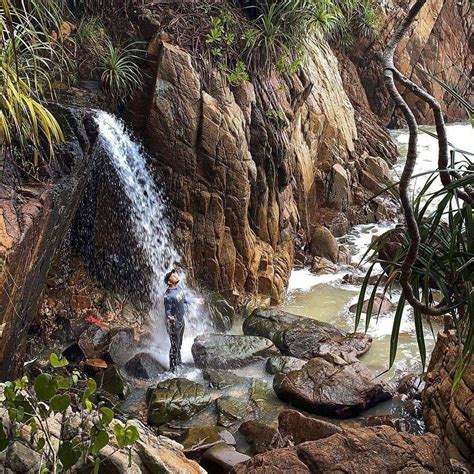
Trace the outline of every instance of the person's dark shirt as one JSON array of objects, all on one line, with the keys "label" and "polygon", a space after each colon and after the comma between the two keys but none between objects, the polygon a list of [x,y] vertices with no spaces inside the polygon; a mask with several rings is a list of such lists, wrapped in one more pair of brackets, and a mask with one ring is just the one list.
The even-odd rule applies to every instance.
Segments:
[{"label": "person's dark shirt", "polygon": [[166,317],[175,317],[178,322],[184,322],[185,308],[185,304],[189,304],[191,302],[189,298],[182,289],[178,288],[168,288],[165,293],[164,297],[164,301],[165,311]]}]

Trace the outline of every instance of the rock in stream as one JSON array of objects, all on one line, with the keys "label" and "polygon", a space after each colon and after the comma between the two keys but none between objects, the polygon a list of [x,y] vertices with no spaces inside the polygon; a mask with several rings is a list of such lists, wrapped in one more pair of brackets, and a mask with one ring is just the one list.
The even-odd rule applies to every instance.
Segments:
[{"label": "rock in stream", "polygon": [[337,328],[331,324],[300,316],[295,315],[276,309],[257,309],[244,321],[243,328],[245,334],[269,338],[285,354],[296,358],[309,359],[328,352],[339,352],[352,353],[357,356],[365,354],[369,349],[372,342],[372,337],[361,333],[350,334]]},{"label": "rock in stream", "polygon": [[279,352],[271,341],[263,337],[235,335],[215,334],[206,334],[196,338],[192,347],[192,354],[196,365],[201,368],[225,369],[242,367],[272,355],[278,354]]},{"label": "rock in stream", "polygon": [[275,375],[273,385],[275,392],[280,399],[295,406],[315,414],[326,416],[334,416],[342,418],[355,416],[368,408],[392,397],[391,391],[385,383],[378,381],[365,365],[355,358],[342,354],[343,357],[332,354],[327,354],[323,356],[314,358],[304,365],[302,369],[293,371],[286,374],[279,373]]}]

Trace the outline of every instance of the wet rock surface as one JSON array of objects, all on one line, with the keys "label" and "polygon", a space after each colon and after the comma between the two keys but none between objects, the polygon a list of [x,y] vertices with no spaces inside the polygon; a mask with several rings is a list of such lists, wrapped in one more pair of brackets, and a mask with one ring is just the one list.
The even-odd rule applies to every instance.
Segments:
[{"label": "wet rock surface", "polygon": [[276,357],[271,357],[267,359],[266,366],[266,370],[268,373],[273,375],[280,372],[285,373],[289,372],[293,370],[301,369],[306,362],[305,360],[304,360],[289,356],[280,356]]},{"label": "wet rock surface", "polygon": [[235,445],[236,443],[234,436],[224,428],[216,426],[203,426],[199,427],[192,427],[187,430],[181,440],[184,449],[184,453],[188,456],[193,457],[220,443],[224,443],[228,445]]},{"label": "wet rock surface", "polygon": [[341,428],[334,424],[327,421],[306,416],[295,410],[284,410],[279,414],[278,421],[278,429],[282,437],[291,441],[295,444],[299,444],[303,442],[317,440],[331,436],[335,434],[344,432]]},{"label": "wet rock surface", "polygon": [[403,472],[430,473],[446,474],[450,472],[449,461],[439,439],[431,434],[416,436],[405,433],[400,433],[389,427],[384,426],[355,430],[349,430],[315,441],[306,442],[290,448],[272,450],[254,457],[248,461],[235,467],[233,472],[237,474],[252,473],[282,473],[286,472],[309,473],[350,473],[354,472],[366,474],[395,473]]},{"label": "wet rock surface", "polygon": [[213,388],[223,390],[223,389],[247,383],[250,384],[251,380],[247,378],[239,376],[229,371],[217,369],[203,369],[203,375],[204,379],[208,381],[210,387]]},{"label": "wet rock surface", "polygon": [[192,347],[192,352],[195,363],[198,367],[205,368],[209,367],[219,369],[235,368],[247,365],[279,352],[270,340],[262,337],[215,334],[207,334],[196,338]]},{"label": "wet rock surface", "polygon": [[116,366],[110,366],[104,370],[99,372],[95,377],[98,387],[114,395],[117,395],[121,399],[125,399],[128,394],[129,394],[130,388],[128,384]]},{"label": "wet rock surface", "polygon": [[165,371],[165,369],[161,364],[152,354],[145,352],[141,352],[137,354],[125,364],[125,369],[128,374],[134,377],[144,379],[150,379],[155,378],[159,375]]},{"label": "wet rock surface", "polygon": [[108,354],[111,338],[110,331],[106,328],[99,327],[95,325],[91,325],[79,336],[78,344],[81,349],[87,358],[103,358]]},{"label": "wet rock surface", "polygon": [[342,418],[355,416],[366,409],[392,397],[390,389],[382,382],[378,381],[365,365],[356,359],[341,354],[343,357],[332,354],[326,354],[325,356],[313,358],[302,369],[283,374],[275,374],[273,386],[278,397],[286,402],[315,414],[338,417]]},{"label": "wet rock surface", "polygon": [[243,434],[248,442],[252,447],[252,453],[257,454],[265,452],[271,449],[279,448],[287,446],[287,444],[280,433],[278,429],[275,428],[254,420],[250,420],[241,424],[238,431]]},{"label": "wet rock surface", "polygon": [[220,398],[216,400],[216,407],[218,415],[218,424],[225,427],[229,427],[238,423],[241,423],[242,421],[250,411],[250,407],[248,402],[234,399],[236,397],[229,397],[225,396]]},{"label": "wet rock surface", "polygon": [[210,394],[202,385],[183,378],[174,378],[159,383],[155,389],[150,389],[147,394],[148,410],[148,422],[153,425],[162,425],[170,421],[188,419],[209,405],[212,401]]},{"label": "wet rock surface", "polygon": [[318,355],[329,352],[339,352],[354,353],[357,357],[369,351],[372,340],[370,336],[360,333],[350,334],[338,329],[333,325],[312,319],[299,316],[275,309],[257,309],[243,322],[243,329],[245,334],[260,336],[270,339],[284,354],[303,359],[310,359]]}]

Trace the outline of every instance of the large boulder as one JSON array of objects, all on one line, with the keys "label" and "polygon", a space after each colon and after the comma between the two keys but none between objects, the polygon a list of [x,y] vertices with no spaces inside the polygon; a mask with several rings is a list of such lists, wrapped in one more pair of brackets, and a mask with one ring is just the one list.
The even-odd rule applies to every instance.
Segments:
[{"label": "large boulder", "polygon": [[448,459],[439,438],[431,434],[420,436],[411,435],[407,433],[399,433],[389,426],[382,426],[354,430],[349,429],[341,433],[315,441],[311,441],[300,444],[292,448],[275,449],[256,456],[246,462],[236,466],[232,472],[236,474],[257,473],[282,473],[286,472],[305,473],[351,473],[366,474],[427,473],[446,474],[451,472]]},{"label": "large boulder", "polygon": [[369,350],[372,340],[370,336],[360,333],[350,334],[337,328],[331,324],[300,316],[295,315],[276,309],[257,309],[244,321],[243,328],[245,334],[265,337],[273,341],[276,346],[284,353],[297,358],[310,359],[323,353],[340,351],[353,354],[357,356],[364,354]]},{"label": "large boulder", "polygon": [[319,225],[313,230],[310,245],[310,251],[312,256],[325,258],[329,260],[334,263],[338,262],[339,246],[337,241],[330,231],[330,230],[323,226]]},{"label": "large boulder", "polygon": [[201,384],[182,378],[174,378],[159,383],[155,389],[150,389],[147,394],[148,410],[148,421],[150,424],[160,426],[170,421],[188,419],[209,405],[212,401],[210,394]]},{"label": "large boulder", "polygon": [[390,390],[383,382],[376,380],[374,376],[363,363],[352,357],[342,354],[343,358],[333,354],[326,355],[312,359],[302,369],[293,371],[286,374],[276,374],[274,378],[273,387],[277,395],[281,400],[315,414],[345,418],[357,415],[366,409],[392,397]]},{"label": "large boulder", "polygon": [[196,337],[192,349],[192,354],[197,367],[206,368],[224,369],[241,367],[257,361],[279,352],[270,340],[262,337],[233,335],[213,334],[208,334]]}]

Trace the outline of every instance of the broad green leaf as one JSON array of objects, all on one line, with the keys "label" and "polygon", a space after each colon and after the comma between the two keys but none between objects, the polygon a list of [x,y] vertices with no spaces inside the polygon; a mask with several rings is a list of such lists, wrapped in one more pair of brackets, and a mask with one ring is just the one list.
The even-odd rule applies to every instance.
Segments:
[{"label": "broad green leaf", "polygon": [[81,450],[77,447],[73,447],[70,441],[63,441],[58,450],[58,456],[65,471],[69,469],[77,463],[81,456]]},{"label": "broad green leaf", "polygon": [[134,426],[127,426],[125,429],[125,445],[128,446],[132,446],[140,437],[138,429]]},{"label": "broad green leaf", "polygon": [[67,366],[69,364],[68,360],[65,357],[60,354],[58,355],[54,353],[53,352],[50,356],[50,362],[53,368],[59,368]]},{"label": "broad green leaf", "polygon": [[56,394],[57,388],[57,383],[51,375],[44,373],[39,375],[36,379],[34,383],[34,389],[39,400],[44,401],[48,401]]},{"label": "broad green leaf", "polygon": [[59,376],[55,377],[55,378],[58,388],[59,389],[63,389],[65,390],[70,389],[73,383],[72,379],[68,377]]},{"label": "broad green leaf", "polygon": [[39,438],[37,443],[36,450],[41,451],[44,447],[46,443],[45,438],[41,437],[42,438]]},{"label": "broad green leaf", "polygon": [[101,449],[103,449],[109,442],[109,437],[108,433],[104,430],[100,430],[97,434],[92,445],[91,449],[91,453],[95,455],[99,453]]},{"label": "broad green leaf", "polygon": [[108,426],[112,421],[114,417],[114,413],[113,410],[107,407],[102,407],[100,410],[101,417],[103,422],[105,426]]},{"label": "broad green leaf", "polygon": [[64,395],[56,395],[51,399],[50,404],[50,408],[55,412],[64,412],[70,406],[71,400],[70,395],[66,394],[62,394]]}]

